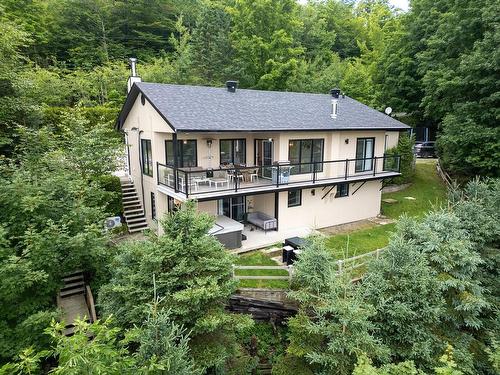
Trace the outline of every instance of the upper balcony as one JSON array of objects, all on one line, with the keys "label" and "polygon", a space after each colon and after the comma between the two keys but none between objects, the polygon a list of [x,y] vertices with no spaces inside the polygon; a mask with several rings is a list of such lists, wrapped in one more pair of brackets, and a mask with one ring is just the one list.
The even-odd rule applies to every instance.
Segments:
[{"label": "upper balcony", "polygon": [[158,182],[160,189],[165,188],[166,192],[174,196],[207,200],[229,195],[260,193],[293,189],[316,187],[394,177],[400,175],[400,156],[386,155],[381,157],[358,159],[350,159],[294,164],[284,162],[271,165],[255,166],[229,165],[225,168],[211,169],[205,169],[201,167],[176,168],[157,162],[157,170]]}]

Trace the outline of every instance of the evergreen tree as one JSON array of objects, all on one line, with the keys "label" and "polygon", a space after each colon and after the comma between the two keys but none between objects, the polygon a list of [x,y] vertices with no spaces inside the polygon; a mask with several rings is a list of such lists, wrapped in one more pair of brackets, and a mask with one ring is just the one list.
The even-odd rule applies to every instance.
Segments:
[{"label": "evergreen tree", "polygon": [[306,361],[317,371],[328,373],[343,374],[350,374],[355,364],[356,356],[364,352],[375,358],[384,358],[387,352],[372,334],[374,327],[370,320],[374,313],[373,307],[364,301],[359,286],[352,283],[348,274],[336,275],[331,256],[322,239],[318,238],[304,248],[303,254],[296,263],[294,277],[298,286],[298,290],[290,292],[290,297],[298,301],[300,308],[298,314],[289,320],[290,338],[289,353]]},{"label": "evergreen tree", "polygon": [[[372,262],[369,266],[367,275],[363,281],[363,285],[366,301],[374,306],[376,312],[371,320],[375,326],[375,335],[391,350],[391,362],[396,362],[412,360],[417,364],[419,368],[428,369],[432,368],[436,363],[435,353],[442,350],[443,343],[435,331],[435,327],[440,324],[445,308],[444,300],[439,289],[439,283],[436,272],[432,269],[426,256],[412,243],[408,241],[400,234],[396,234],[391,240],[388,246],[379,259]],[[416,225],[412,222],[408,223],[408,219],[403,219],[396,231],[400,233],[407,226]]]},{"label": "evergreen tree", "polygon": [[245,316],[235,316],[224,311],[225,303],[234,291],[236,286],[231,274],[232,258],[215,238],[207,234],[213,223],[213,219],[208,214],[198,213],[193,202],[188,202],[174,214],[166,216],[162,223],[164,234],[155,239],[124,244],[119,250],[119,254],[111,264],[111,281],[101,288],[99,302],[105,315],[115,314],[119,326],[129,327],[142,321],[147,313],[147,303],[151,298],[151,291],[153,287],[153,274],[156,281],[157,293],[160,298],[159,308],[168,308],[175,323],[180,324],[192,331],[191,348],[197,364],[200,368],[223,367],[226,361],[237,352],[236,333],[251,322]]},{"label": "evergreen tree", "polygon": [[221,5],[208,3],[201,11],[192,34],[193,54],[193,59],[197,75],[202,78],[203,82],[220,85],[227,79],[231,78],[229,71],[233,57],[233,51],[230,42],[229,37],[231,25],[231,17]]}]

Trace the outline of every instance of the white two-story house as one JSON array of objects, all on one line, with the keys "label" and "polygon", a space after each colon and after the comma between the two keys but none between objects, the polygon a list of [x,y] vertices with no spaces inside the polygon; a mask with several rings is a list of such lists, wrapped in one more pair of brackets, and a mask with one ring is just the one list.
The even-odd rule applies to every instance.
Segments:
[{"label": "white two-story house", "polygon": [[317,94],[239,89],[236,82],[230,81],[223,87],[214,87],[145,83],[133,74],[129,83],[130,90],[117,122],[117,128],[125,134],[129,175],[139,197],[136,209],[124,217],[132,229],[138,216],[145,216],[151,229],[157,228],[157,220],[186,200],[196,200],[198,208],[215,216],[217,223],[212,232],[229,248],[258,247],[292,235],[303,235],[308,231],[378,216],[380,211],[382,180],[399,175],[399,156],[385,156],[385,150],[397,145],[399,133],[409,128],[400,122],[334,90],[327,94]]}]

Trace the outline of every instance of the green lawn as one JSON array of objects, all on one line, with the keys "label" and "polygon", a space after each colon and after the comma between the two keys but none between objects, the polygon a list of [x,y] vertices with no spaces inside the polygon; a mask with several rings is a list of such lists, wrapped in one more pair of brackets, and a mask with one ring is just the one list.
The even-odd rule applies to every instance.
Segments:
[{"label": "green lawn", "polygon": [[[382,202],[382,213],[389,218],[396,219],[403,214],[416,217],[421,217],[435,206],[446,202],[446,188],[437,174],[435,160],[418,160],[416,167],[416,174],[413,184],[405,190],[394,193],[383,194],[383,199],[390,198],[397,200],[397,203],[389,204]],[[362,254],[384,247],[388,244],[391,232],[396,228],[394,223],[383,225],[373,223],[373,226],[340,234],[330,236],[327,240],[327,244],[339,260]],[[237,265],[277,265],[270,257],[260,251],[256,251],[238,256]],[[287,288],[289,284],[287,280],[240,280],[240,287],[265,288]],[[265,275],[272,276],[287,275],[287,271],[279,270],[238,270],[237,275]],[[412,197],[416,200],[409,200],[404,197]],[[349,238],[349,246],[346,245]],[[358,273],[363,271],[359,268]]]},{"label": "green lawn", "polygon": [[[396,219],[400,216],[405,213],[410,216],[421,217],[435,206],[441,204],[446,201],[446,188],[436,171],[436,160],[419,160],[416,165],[416,173],[414,183],[409,187],[402,191],[393,193],[383,194],[383,199],[388,198],[396,199],[399,203],[389,204],[382,202],[382,214],[390,218]],[[416,198],[415,200],[403,199],[408,196]]]},{"label": "green lawn", "polygon": [[[327,239],[327,246],[333,251],[336,258],[339,259],[343,259],[351,257],[384,247],[388,244],[390,232],[394,229],[395,224],[377,225],[376,223],[373,227],[341,234],[333,235]],[[349,245],[347,246],[348,237],[349,239]]]},{"label": "green lawn", "polygon": [[[383,194],[382,199],[389,198],[397,200],[397,203],[390,204],[382,202],[382,214],[392,219],[397,219],[403,214],[415,217],[421,217],[435,206],[438,206],[446,201],[446,187],[440,178],[437,174],[435,160],[419,160],[416,165],[416,173],[414,181],[407,189],[393,193]],[[387,245],[395,224],[378,225],[374,223],[372,227],[353,231],[349,233],[333,235],[327,241],[328,246],[332,249],[336,257],[341,259],[369,252],[383,247]],[[348,236],[349,238],[349,244],[348,253],[346,250]],[[404,198],[412,196],[416,200],[409,200]]]},{"label": "green lawn", "polygon": [[[278,264],[268,256],[260,251],[254,251],[238,256],[236,263],[238,265],[242,265],[251,266],[255,265],[268,266],[274,266]],[[240,280],[239,285],[240,287],[253,288],[286,288],[290,285],[287,280]],[[284,270],[237,270],[236,275],[260,276],[264,275],[269,276],[286,276],[289,274]]]}]

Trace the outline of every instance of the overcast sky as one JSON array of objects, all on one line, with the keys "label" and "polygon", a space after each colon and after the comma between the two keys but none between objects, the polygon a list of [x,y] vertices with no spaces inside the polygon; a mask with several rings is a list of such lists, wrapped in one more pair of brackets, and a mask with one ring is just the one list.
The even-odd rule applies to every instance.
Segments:
[{"label": "overcast sky", "polygon": [[408,4],[409,0],[389,0],[389,2],[393,5],[406,11],[407,9],[408,11]]}]

